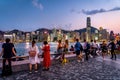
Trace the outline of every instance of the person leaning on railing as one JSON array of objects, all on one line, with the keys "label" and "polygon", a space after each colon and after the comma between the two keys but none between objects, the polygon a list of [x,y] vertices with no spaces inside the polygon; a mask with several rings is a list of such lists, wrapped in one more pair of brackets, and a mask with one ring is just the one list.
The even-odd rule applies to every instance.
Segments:
[{"label": "person leaning on railing", "polygon": [[[3,62],[2,72],[2,76],[11,75],[12,74],[12,70],[11,63],[12,55],[13,53],[16,57],[16,54],[14,50],[14,46],[13,43],[10,43],[10,39],[8,38],[6,38],[6,43],[3,43],[2,47],[2,51],[0,55],[0,58],[2,56],[3,60],[2,64]],[[9,69],[9,73],[8,70],[6,73],[6,64],[8,61],[8,65],[7,65]]]}]

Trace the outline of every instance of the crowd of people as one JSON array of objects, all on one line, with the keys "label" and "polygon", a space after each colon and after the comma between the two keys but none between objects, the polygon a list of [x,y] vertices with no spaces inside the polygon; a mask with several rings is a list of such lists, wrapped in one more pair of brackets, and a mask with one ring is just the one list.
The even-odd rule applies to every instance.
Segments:
[{"label": "crowd of people", "polygon": [[[99,55],[103,55],[102,56],[104,60],[105,55],[109,52],[111,53],[111,58],[112,60],[117,58],[115,52],[116,49],[120,49],[120,41],[115,42],[113,41],[109,41],[107,44],[104,40],[101,44],[96,43],[96,41],[91,40],[91,42],[87,42],[86,40],[83,41],[83,45],[80,41],[79,43],[79,39],[76,39],[76,41],[75,45],[71,45],[70,50],[69,48],[70,45],[69,44],[68,40],[65,40],[64,44],[61,40],[58,41],[57,50],[57,55],[54,57],[57,58],[58,56],[61,62],[65,60],[66,60],[65,55],[66,54],[70,52],[68,51],[72,51],[71,52],[76,54],[77,58],[77,61],[80,62],[84,60],[83,52],[85,55],[85,60],[88,61],[90,57],[93,57],[94,58]],[[39,47],[37,46],[35,41],[33,40],[31,45],[28,50],[29,58],[29,71],[30,69],[29,73],[32,73],[32,69],[33,69],[32,67],[34,64],[34,68],[35,72],[38,72],[38,67],[40,51],[39,52],[40,48],[43,52],[41,53],[43,60],[43,71],[49,71],[49,70],[51,63],[50,50],[50,46],[47,41],[44,41],[42,46]],[[2,47],[2,51],[0,55],[1,57],[2,55],[3,61],[2,76],[3,76],[7,73],[8,73],[7,71],[6,73],[6,63],[8,67],[9,65],[9,70],[9,74],[12,74],[12,69],[11,62],[13,55],[17,57],[15,48],[13,43],[11,43],[9,38],[7,38],[6,41],[6,43],[3,43]]]},{"label": "crowd of people", "polygon": [[[39,58],[40,52],[39,50],[41,49],[43,52],[44,53],[40,53],[44,56],[42,57],[43,59],[43,71],[48,71],[51,63],[50,54],[50,46],[47,41],[45,41],[43,42],[43,46],[40,46],[40,49],[39,48],[36,44],[37,43],[33,40],[31,45],[28,50],[29,58],[29,73],[32,73],[33,66],[34,64],[34,68],[35,72],[38,72],[38,63],[40,62]],[[2,61],[2,75],[0,76],[7,76],[12,74],[12,66],[11,61],[13,60],[13,56],[17,58],[19,57],[16,55],[16,52],[18,51],[16,51],[13,43],[11,43],[9,38],[7,38],[5,43],[2,44],[2,50],[0,54],[0,58],[2,55],[3,60]]]},{"label": "crowd of people", "polygon": [[[85,60],[88,61],[89,57],[93,57],[94,58],[100,55],[103,57],[104,60],[105,55],[110,54],[111,54],[111,55],[110,59],[115,60],[117,59],[116,54],[116,52],[114,51],[118,50],[119,52],[120,48],[120,40],[116,41],[113,40],[108,42],[104,41],[101,42],[103,43],[97,43],[96,40],[91,40],[91,42],[87,42],[84,38],[84,40],[82,44],[79,40],[80,39],[76,39],[76,41],[75,45],[71,45],[71,47],[72,48],[68,49],[70,47],[68,47],[69,45],[68,40],[64,41],[66,42],[62,44],[60,39],[58,42],[58,44],[57,51],[60,56],[61,54],[61,62],[65,57],[63,56],[69,52],[67,51],[73,51],[73,53],[75,53],[77,57],[77,61],[79,62],[83,60],[84,60],[83,56],[83,52],[85,54]],[[67,45],[67,47],[64,46]],[[66,52],[63,51],[66,50]]]}]

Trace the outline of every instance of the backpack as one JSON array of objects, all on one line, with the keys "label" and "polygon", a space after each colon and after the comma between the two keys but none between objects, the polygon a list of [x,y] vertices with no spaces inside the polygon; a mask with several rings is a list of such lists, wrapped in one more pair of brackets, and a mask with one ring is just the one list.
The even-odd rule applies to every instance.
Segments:
[{"label": "backpack", "polygon": [[83,51],[83,47],[80,43],[80,50]]},{"label": "backpack", "polygon": [[90,44],[88,43],[86,44],[87,50],[90,49]]}]

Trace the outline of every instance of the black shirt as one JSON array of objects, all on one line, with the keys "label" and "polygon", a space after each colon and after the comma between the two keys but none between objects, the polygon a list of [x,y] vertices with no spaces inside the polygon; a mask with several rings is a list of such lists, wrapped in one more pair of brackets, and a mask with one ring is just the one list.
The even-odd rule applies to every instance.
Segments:
[{"label": "black shirt", "polygon": [[111,50],[115,50],[116,45],[114,44],[116,43],[112,42],[110,43],[111,47]]},{"label": "black shirt", "polygon": [[4,43],[2,46],[3,50],[4,48],[3,55],[2,57],[5,58],[11,58],[12,56],[12,48],[15,46],[11,43]]}]

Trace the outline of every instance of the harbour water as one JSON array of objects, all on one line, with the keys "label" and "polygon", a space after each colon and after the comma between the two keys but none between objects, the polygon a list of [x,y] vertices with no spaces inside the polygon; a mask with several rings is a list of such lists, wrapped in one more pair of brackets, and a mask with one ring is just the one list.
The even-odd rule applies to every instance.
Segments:
[{"label": "harbour water", "polygon": [[[29,42],[25,43],[15,43],[14,45],[16,49],[18,57],[19,56],[24,56],[28,55],[28,48],[30,47],[31,43],[27,43]],[[55,42],[49,42],[50,46],[50,52],[51,54],[55,54],[55,52],[57,49],[57,43]],[[41,41],[40,43],[36,43],[36,44],[38,47],[40,51],[40,53],[42,53],[42,49],[41,51],[40,46],[44,45],[43,44]],[[0,53],[2,48],[2,43],[0,43]],[[70,43],[69,46],[70,47],[72,45],[74,45],[74,43]]]}]

